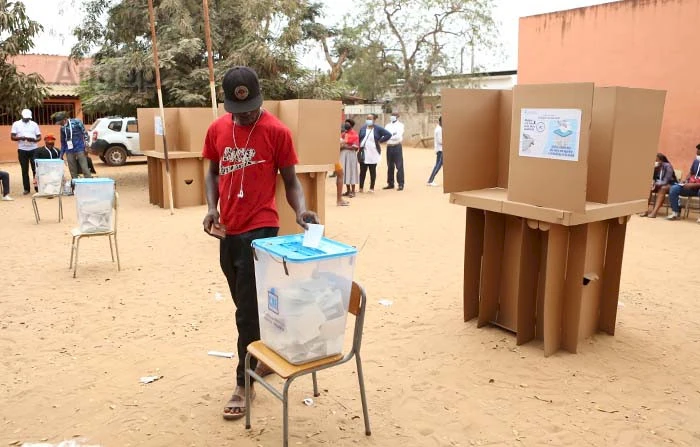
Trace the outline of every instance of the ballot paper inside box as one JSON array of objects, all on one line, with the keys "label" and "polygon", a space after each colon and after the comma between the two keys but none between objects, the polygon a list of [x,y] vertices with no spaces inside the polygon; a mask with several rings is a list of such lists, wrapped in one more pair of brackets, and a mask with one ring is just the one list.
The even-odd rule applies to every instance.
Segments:
[{"label": "ballot paper inside box", "polygon": [[315,248],[303,247],[303,234],[254,240],[256,282],[261,335],[262,342],[292,364],[299,364],[342,353],[345,336],[345,330],[357,250],[353,247],[325,238],[321,239],[319,246]]},{"label": "ballot paper inside box", "polygon": [[115,191],[115,184],[114,180],[106,178],[97,178],[93,179],[75,179],[75,186],[76,208],[77,209],[78,223],[80,231],[84,233],[90,233],[110,231],[112,227],[114,191]]},{"label": "ballot paper inside box", "polygon": [[46,195],[58,195],[60,192],[64,174],[64,164],[63,160],[57,159],[48,159],[46,160],[40,159],[36,161],[36,172],[38,193]]}]

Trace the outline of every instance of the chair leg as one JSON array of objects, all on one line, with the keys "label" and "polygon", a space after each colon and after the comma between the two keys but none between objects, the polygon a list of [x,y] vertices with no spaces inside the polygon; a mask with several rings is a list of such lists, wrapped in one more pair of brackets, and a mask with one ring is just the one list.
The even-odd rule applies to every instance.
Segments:
[{"label": "chair leg", "polygon": [[39,224],[40,218],[38,207],[37,203],[35,198],[33,196],[32,200],[32,204],[35,217],[35,220],[36,224]]},{"label": "chair leg", "polygon": [[245,361],[244,365],[245,375],[245,398],[246,412],[245,419],[246,417],[245,428],[247,429],[251,429],[251,383],[249,372],[250,367],[251,353],[246,353]]},{"label": "chair leg", "polygon": [[76,238],[74,237],[72,238],[71,247],[71,254],[69,266],[69,270],[72,269],[73,265],[74,256],[75,252],[75,248]]},{"label": "chair leg", "polygon": [[79,256],[79,249],[80,237],[76,237],[75,255],[73,269],[73,278],[75,278],[77,273],[77,268]]},{"label": "chair leg", "polygon": [[62,221],[63,217],[62,197],[60,194],[59,194],[58,198],[59,206],[59,215],[58,219],[59,223]]},{"label": "chair leg", "polygon": [[114,235],[114,241],[116,256],[118,267],[118,271],[121,271],[120,262],[119,252],[117,238],[116,232]]},{"label": "chair leg", "polygon": [[369,420],[368,409],[366,395],[364,382],[363,371],[360,357],[359,352],[355,353],[358,376],[363,412],[364,421],[365,425],[365,434],[369,437],[371,434],[370,422]]},{"label": "chair leg", "polygon": [[289,379],[285,381],[283,392],[283,447],[288,447],[288,441],[289,436],[288,431],[288,400],[289,402],[288,395],[288,391],[293,379]]},{"label": "chair leg", "polygon": [[115,262],[114,252],[113,248],[112,239],[112,235],[108,235],[109,242],[110,246],[110,250],[112,262]]},{"label": "chair leg", "polygon": [[320,395],[319,391],[318,390],[317,375],[315,371],[312,374],[313,387],[314,397],[319,397]]}]

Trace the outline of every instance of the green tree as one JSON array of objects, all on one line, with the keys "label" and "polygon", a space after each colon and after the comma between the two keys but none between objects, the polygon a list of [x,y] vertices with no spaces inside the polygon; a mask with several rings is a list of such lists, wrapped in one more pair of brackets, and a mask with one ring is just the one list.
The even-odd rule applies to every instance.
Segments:
[{"label": "green tree", "polygon": [[27,17],[24,2],[0,0],[0,113],[15,113],[24,108],[40,105],[47,93],[44,81],[40,75],[20,73],[12,62],[12,57],[29,52],[33,47],[33,38],[42,30],[42,26]]},{"label": "green tree", "polygon": [[368,17],[371,23],[366,28],[373,30],[373,38],[367,43],[382,42],[384,53],[389,52],[392,57],[376,58],[375,62],[394,73],[396,79],[401,81],[403,95],[414,101],[418,112],[425,110],[424,97],[428,92],[434,76],[455,71],[454,57],[468,41],[475,46],[493,48],[497,37],[495,23],[492,16],[493,0],[380,0],[366,4],[359,12],[359,17]]},{"label": "green tree", "polygon": [[[322,84],[327,81],[298,65],[296,52],[306,37],[304,27],[314,19],[318,6],[306,0],[261,0],[247,3],[222,0],[209,1],[215,73],[219,85],[226,70],[235,65],[249,65],[258,71],[266,99],[282,99],[304,97],[309,94],[330,95],[336,93]],[[93,54],[95,64],[80,89],[87,111],[132,113],[136,107],[156,106],[153,59],[146,0],[88,0],[84,5],[86,18],[81,26],[74,31],[79,43],[73,48],[72,57],[78,58]],[[202,0],[155,0],[160,65],[164,100],[166,106],[204,106],[209,105],[208,73],[204,38]]]}]

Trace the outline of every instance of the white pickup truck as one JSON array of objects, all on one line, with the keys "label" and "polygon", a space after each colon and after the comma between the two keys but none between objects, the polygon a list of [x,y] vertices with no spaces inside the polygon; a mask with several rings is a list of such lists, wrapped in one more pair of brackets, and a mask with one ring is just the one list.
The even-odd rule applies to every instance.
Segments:
[{"label": "white pickup truck", "polygon": [[125,164],[129,156],[142,156],[139,142],[138,123],[137,119],[132,117],[123,118],[121,117],[106,117],[98,119],[94,122],[90,130],[90,153],[97,155],[105,163],[110,166],[120,166]]}]

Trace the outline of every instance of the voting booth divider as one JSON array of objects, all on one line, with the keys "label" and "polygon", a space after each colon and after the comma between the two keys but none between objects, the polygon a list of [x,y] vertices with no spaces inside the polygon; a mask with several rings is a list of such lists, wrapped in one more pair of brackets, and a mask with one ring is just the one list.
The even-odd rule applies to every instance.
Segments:
[{"label": "voting booth divider", "polygon": [[[338,145],[340,124],[342,120],[342,106],[340,102],[320,100],[289,100],[285,101],[265,101],[262,108],[276,116],[290,129],[299,160],[296,171],[305,194],[308,208],[317,212],[323,224],[325,220],[325,182],[327,173],[333,170],[338,157]],[[210,162],[202,157],[202,151],[207,131],[214,118],[211,108],[165,108],[165,126],[173,192],[173,207],[178,208],[206,205],[205,178]],[[159,108],[143,108],[137,110],[140,142],[148,161],[149,191],[150,203],[166,208],[170,207],[168,184],[166,175],[163,139],[156,127],[161,125]],[[278,174],[276,201],[280,217],[280,235],[300,232],[293,210],[287,203],[281,175]],[[217,113],[220,117],[226,114],[221,105]]]},{"label": "voting booth divider", "polygon": [[580,341],[600,331],[614,336],[626,229],[630,216],[646,210],[651,171],[657,150],[666,92],[622,87],[597,87],[591,83],[574,84],[518,85],[512,90],[443,89],[442,94],[444,146],[444,188],[452,203],[466,207],[466,221],[463,300],[465,321],[477,318],[479,327],[491,324],[515,333],[519,345],[535,339],[542,340],[546,357],[562,349],[575,353]]}]

